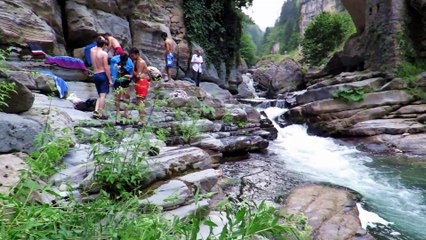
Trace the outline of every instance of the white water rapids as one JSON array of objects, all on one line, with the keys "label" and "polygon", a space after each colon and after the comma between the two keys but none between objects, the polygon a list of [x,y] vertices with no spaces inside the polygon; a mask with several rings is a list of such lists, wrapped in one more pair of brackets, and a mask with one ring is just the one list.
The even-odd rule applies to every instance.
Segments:
[{"label": "white water rapids", "polygon": [[[374,160],[353,147],[343,145],[332,139],[308,135],[306,127],[301,125],[292,125],[282,128],[275,124],[278,131],[278,138],[270,145],[270,150],[276,153],[283,163],[283,167],[301,175],[308,180],[330,183],[350,188],[362,194],[366,203],[376,214],[360,209],[361,216],[364,228],[370,221],[386,225],[389,221],[391,228],[395,230],[388,239],[411,239],[426,240],[426,190],[408,186],[399,178],[381,171],[372,167]],[[278,108],[269,108],[264,111],[272,121],[282,114],[287,110]],[[397,232],[402,232],[400,237]]]}]

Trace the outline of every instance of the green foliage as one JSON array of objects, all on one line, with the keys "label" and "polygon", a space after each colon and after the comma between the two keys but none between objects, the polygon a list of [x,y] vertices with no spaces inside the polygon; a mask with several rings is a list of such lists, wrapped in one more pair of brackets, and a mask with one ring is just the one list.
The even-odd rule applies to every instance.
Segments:
[{"label": "green foliage", "polygon": [[31,168],[34,174],[41,177],[45,178],[57,172],[60,166],[60,162],[63,158],[69,151],[70,147],[73,143],[72,137],[71,137],[69,132],[64,131],[63,136],[55,136],[52,130],[48,127],[37,136],[35,141],[34,146],[36,150],[30,154],[26,161]]},{"label": "green foliage", "polygon": [[3,107],[8,107],[8,104],[5,102],[10,98],[10,94],[12,93],[16,93],[15,86],[16,88],[16,84],[13,82],[4,81],[0,81],[0,109]]},{"label": "green foliage", "polygon": [[223,60],[226,66],[226,76],[229,76],[231,69],[239,59],[240,41],[242,30],[242,25],[243,15],[240,8],[250,5],[253,0],[234,0],[230,1],[226,0],[184,0],[184,15],[188,38],[191,43],[198,43],[206,52],[207,61],[213,64],[217,69],[221,69],[220,65]]},{"label": "green foliage", "polygon": [[240,56],[245,60],[248,65],[249,66],[254,66],[257,60],[256,51],[257,51],[256,46],[248,33],[244,32],[241,37],[241,43],[240,41],[241,46],[240,51]]},{"label": "green foliage", "polygon": [[222,121],[227,124],[233,124],[239,127],[239,128],[243,128],[247,125],[247,121],[243,120],[240,120],[235,118],[228,112],[224,114],[222,118]]},{"label": "green foliage", "polygon": [[347,102],[358,102],[363,100],[364,98],[364,93],[365,95],[364,89],[360,87],[355,87],[357,88],[342,88],[340,89],[336,92],[333,95],[334,98],[337,98]]},{"label": "green foliage", "polygon": [[426,70],[426,62],[420,61],[416,61],[412,63],[412,62],[405,61],[400,64],[400,65],[396,73],[396,76],[405,80],[411,83],[415,82],[417,79],[418,75]]},{"label": "green foliage", "polygon": [[302,47],[302,54],[308,62],[314,65],[318,65],[328,56],[334,51],[342,46],[345,41],[356,31],[353,21],[348,13],[329,13],[323,12],[316,17],[307,27],[303,39],[301,43]]},{"label": "green foliage", "polygon": [[300,0],[289,0],[285,1],[282,7],[280,16],[273,28],[267,28],[265,33],[263,42],[262,47],[262,55],[267,55],[271,53],[271,49],[275,43],[279,43],[280,47],[279,54],[284,54],[291,51],[296,49],[299,46],[300,38],[299,22],[300,16]]}]

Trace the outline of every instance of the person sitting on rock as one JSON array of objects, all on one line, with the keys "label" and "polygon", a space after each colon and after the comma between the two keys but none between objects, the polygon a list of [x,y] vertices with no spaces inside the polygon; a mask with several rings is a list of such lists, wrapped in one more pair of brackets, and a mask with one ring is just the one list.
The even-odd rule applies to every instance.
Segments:
[{"label": "person sitting on rock", "polygon": [[135,80],[135,88],[137,103],[139,110],[139,114],[140,120],[138,124],[140,125],[144,124],[145,110],[145,104],[144,102],[148,94],[149,84],[149,77],[147,65],[145,61],[140,57],[140,51],[136,48],[132,48],[130,51],[130,57],[133,59],[134,63],[133,76]]},{"label": "person sitting on rock", "polygon": [[104,40],[99,38],[97,41],[97,46],[94,48],[92,48],[90,54],[92,62],[94,75],[94,80],[99,97],[97,105],[98,109],[95,109],[94,116],[96,118],[106,119],[108,118],[103,111],[105,108],[105,102],[106,96],[109,92],[109,89],[112,85],[112,80],[109,66],[108,65],[108,54],[102,49],[107,46],[107,42]]},{"label": "person sitting on rock", "polygon": [[130,102],[130,87],[129,89],[131,75],[133,70],[133,63],[129,57],[129,55],[125,50],[121,55],[112,57],[111,60],[111,73],[114,84],[115,95],[116,117],[116,121],[120,123],[120,102],[123,97],[125,103],[124,112],[124,116],[125,118],[129,117],[128,106]]},{"label": "person sitting on rock", "polygon": [[113,51],[113,56],[121,55],[123,52],[123,50],[120,44],[117,39],[111,36],[110,33],[106,33],[102,36],[108,41],[108,51],[114,50]]}]

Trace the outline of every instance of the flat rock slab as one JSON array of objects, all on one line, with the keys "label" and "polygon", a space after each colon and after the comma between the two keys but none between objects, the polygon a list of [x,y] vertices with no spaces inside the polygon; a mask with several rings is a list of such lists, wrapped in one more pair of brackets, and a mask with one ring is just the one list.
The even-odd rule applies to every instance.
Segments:
[{"label": "flat rock slab", "polygon": [[210,204],[208,199],[200,201],[197,204],[195,203],[178,208],[164,213],[164,216],[166,219],[173,220],[175,217],[179,219],[183,219],[189,216],[197,211],[207,211],[209,204]]},{"label": "flat rock slab", "polygon": [[347,131],[348,135],[355,136],[372,136],[382,134],[388,134],[395,135],[407,133],[417,133],[426,132],[426,126],[413,119],[378,119],[374,120],[371,120],[357,123],[353,126]]},{"label": "flat rock slab", "polygon": [[0,155],[0,193],[7,194],[9,193],[11,187],[12,188],[13,187],[19,182],[20,178],[20,170],[27,169],[28,169],[28,167],[26,163],[20,158],[14,155],[10,154],[5,154],[7,155]]},{"label": "flat rock slab", "polygon": [[333,239],[374,239],[369,235],[359,236],[359,232],[363,232],[360,220],[359,221],[358,213],[354,199],[355,199],[355,195],[347,190],[311,184],[312,185],[303,186],[295,189],[286,200],[285,206],[282,213],[295,214],[303,213],[308,219],[308,223],[314,230],[314,239],[328,240]]},{"label": "flat rock slab", "polygon": [[400,135],[386,135],[388,134],[376,136],[381,141],[398,149],[407,154],[425,156],[426,154],[426,133],[422,133],[418,134],[412,134],[404,136]]},{"label": "flat rock slab", "polygon": [[367,92],[373,92],[380,89],[380,87],[384,85],[387,80],[381,77],[377,78],[368,79],[356,82],[347,83],[328,86],[320,88],[308,89],[308,91],[300,95],[296,96],[296,101],[298,105],[302,105],[307,103],[326,99],[333,98],[333,94],[340,89],[347,88],[363,88]]},{"label": "flat rock slab", "polygon": [[66,165],[71,166],[75,166],[89,162],[91,153],[91,149],[90,145],[80,144],[69,151],[68,153],[62,160]]},{"label": "flat rock slab", "polygon": [[165,184],[154,190],[154,195],[148,198],[138,201],[142,206],[149,205],[155,205],[163,208],[164,209],[174,209],[178,207],[187,201],[190,195],[190,190],[184,182],[176,180],[172,180]]},{"label": "flat rock slab", "polygon": [[421,104],[417,105],[410,105],[402,107],[393,113],[393,114],[397,115],[412,114],[419,114],[426,113],[426,104]]},{"label": "flat rock slab", "polygon": [[192,170],[203,170],[211,168],[211,157],[206,152],[199,148],[193,147],[169,147],[167,148],[163,148],[160,154],[154,157],[148,158],[147,163],[150,168],[150,175],[145,183],[146,186],[156,181],[161,180],[169,179],[173,177],[181,175],[188,171]]},{"label": "flat rock slab", "polygon": [[71,185],[71,187],[75,188],[79,187],[82,182],[89,176],[93,176],[93,173],[95,169],[95,164],[93,163],[84,163],[86,164],[81,164],[64,169],[55,174],[49,178],[49,182],[51,182],[55,184],[55,186],[59,186],[61,191],[65,191],[67,189],[61,189],[62,188],[67,186],[65,185]]},{"label": "flat rock slab", "polygon": [[211,191],[213,187],[217,184],[218,180],[217,172],[213,169],[208,169],[202,171],[193,173],[180,177],[179,179],[184,182],[190,185],[192,185],[196,187],[201,190],[199,191],[202,193],[206,193]]}]

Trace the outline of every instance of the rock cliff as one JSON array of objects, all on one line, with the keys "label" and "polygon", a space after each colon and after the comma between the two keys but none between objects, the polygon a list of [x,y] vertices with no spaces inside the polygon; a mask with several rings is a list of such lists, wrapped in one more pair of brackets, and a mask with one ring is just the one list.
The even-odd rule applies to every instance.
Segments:
[{"label": "rock cliff", "polygon": [[183,0],[175,1],[168,0],[152,1],[136,1],[120,0],[116,1],[104,0],[89,1],[85,0],[72,0],[66,1],[60,0],[22,1],[6,0],[0,2],[0,46],[5,47],[13,46],[15,55],[22,57],[28,54],[26,44],[32,42],[40,43],[45,51],[49,54],[58,55],[66,55],[66,53],[73,53],[75,49],[81,48],[92,42],[98,33],[109,32],[119,40],[124,47],[134,46],[141,49],[152,65],[163,68],[162,53],[162,45],[161,32],[166,32],[178,43],[180,66],[186,66],[190,53],[185,30],[183,11]]},{"label": "rock cliff", "polygon": [[307,26],[315,17],[316,16],[322,12],[332,12],[341,11],[344,9],[342,5],[340,0],[304,0],[301,2],[300,11],[300,20],[299,25],[300,33],[303,34],[305,29]]}]

